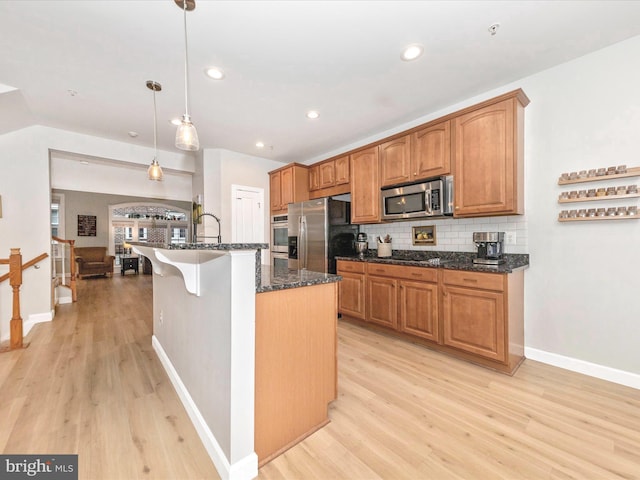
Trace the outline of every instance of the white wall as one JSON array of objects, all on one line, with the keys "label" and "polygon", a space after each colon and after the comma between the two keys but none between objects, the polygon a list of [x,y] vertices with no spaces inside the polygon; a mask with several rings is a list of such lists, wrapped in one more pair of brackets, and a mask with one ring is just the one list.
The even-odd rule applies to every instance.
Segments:
[{"label": "white wall", "polygon": [[[47,150],[39,135],[40,127],[32,127],[0,135],[0,194],[2,198],[2,218],[0,218],[0,258],[9,258],[11,248],[20,248],[24,263],[43,253],[50,253],[50,225],[49,212],[50,208],[49,163]],[[21,292],[21,314],[27,331],[29,322],[51,319],[51,265],[50,258],[38,263],[39,269],[30,268],[24,271]],[[8,280],[0,284],[0,339],[4,341],[10,337],[9,325],[12,314],[12,291]],[[8,273],[8,265],[0,265],[0,274]]]},{"label": "white wall", "polygon": [[[284,166],[280,162],[221,149],[206,149],[203,156],[204,188],[204,210],[220,216],[221,220],[223,242],[229,242],[231,238],[231,185],[235,184],[251,187],[262,188],[265,193],[265,225],[264,234],[265,244],[270,242],[269,230],[270,226],[269,208],[270,202],[268,172]],[[206,235],[211,236],[217,235],[217,224],[206,219],[205,227]]]}]

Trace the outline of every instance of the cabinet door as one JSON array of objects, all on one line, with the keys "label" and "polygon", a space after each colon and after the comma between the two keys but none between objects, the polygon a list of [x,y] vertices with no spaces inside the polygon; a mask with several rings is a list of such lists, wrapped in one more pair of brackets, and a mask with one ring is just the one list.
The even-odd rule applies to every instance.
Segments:
[{"label": "cabinet door", "polygon": [[367,285],[367,321],[395,329],[397,329],[397,280],[384,277],[368,276],[366,281]]},{"label": "cabinet door", "polygon": [[450,121],[446,121],[426,128],[413,133],[411,141],[412,152],[411,159],[411,173],[413,181],[443,175],[448,175],[451,171],[451,142]]},{"label": "cabinet door", "polygon": [[454,161],[455,165],[454,192],[455,200],[454,215],[459,216],[470,216],[485,215],[490,213],[501,214],[522,213],[518,208],[516,185],[517,181],[516,161],[517,139],[515,124],[515,115],[516,99],[509,99],[465,114],[454,119],[455,135]]},{"label": "cabinet door", "polygon": [[378,157],[378,147],[373,147],[355,153],[350,156],[350,162],[352,223],[374,223],[380,221],[380,193]]},{"label": "cabinet door", "polygon": [[272,214],[276,213],[282,209],[281,184],[281,171],[276,171],[278,172],[270,173],[270,209]]},{"label": "cabinet door", "polygon": [[309,191],[314,191],[320,188],[320,165],[315,165],[309,168]]},{"label": "cabinet door", "polygon": [[345,156],[339,158],[335,160],[335,184],[337,185],[348,184],[350,180],[349,169],[349,156]]},{"label": "cabinet door", "polygon": [[328,188],[334,186],[335,182],[335,164],[334,160],[329,162],[325,162],[319,165],[319,188]]},{"label": "cabinet door", "polygon": [[289,167],[281,171],[281,198],[282,208],[286,210],[289,203],[294,202],[294,176],[293,167]]},{"label": "cabinet door", "polygon": [[338,311],[342,314],[364,320],[365,318],[365,278],[364,274],[341,271],[337,271],[343,278],[339,285],[339,306]]},{"label": "cabinet door", "polygon": [[400,315],[399,330],[403,332],[421,337],[436,342],[439,340],[438,319],[438,287],[435,283],[400,281]]},{"label": "cabinet door", "polygon": [[443,289],[443,344],[484,357],[501,362],[506,362],[506,349],[505,302],[503,293],[445,285]]},{"label": "cabinet door", "polygon": [[395,185],[401,183],[406,182],[411,180],[411,168],[410,164],[411,154],[411,149],[410,136],[408,135],[379,145],[380,167],[380,178],[381,186]]}]

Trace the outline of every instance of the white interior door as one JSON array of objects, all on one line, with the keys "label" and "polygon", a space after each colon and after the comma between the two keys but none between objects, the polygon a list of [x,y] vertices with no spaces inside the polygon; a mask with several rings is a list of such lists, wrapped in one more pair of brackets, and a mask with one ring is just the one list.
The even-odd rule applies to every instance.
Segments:
[{"label": "white interior door", "polygon": [[232,185],[232,215],[233,219],[232,226],[232,243],[265,243],[264,218],[265,213],[264,206],[264,190],[260,188]]}]

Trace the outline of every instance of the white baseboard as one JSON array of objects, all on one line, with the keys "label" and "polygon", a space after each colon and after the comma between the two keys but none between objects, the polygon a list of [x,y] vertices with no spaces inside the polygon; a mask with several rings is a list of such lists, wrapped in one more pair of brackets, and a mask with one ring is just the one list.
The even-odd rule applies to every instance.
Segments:
[{"label": "white baseboard", "polygon": [[250,480],[258,476],[258,456],[254,453],[232,464],[230,464],[218,442],[203,418],[200,412],[156,336],[152,335],[152,345],[158,356],[174,387],[194,426],[217,470],[222,480]]},{"label": "white baseboard", "polygon": [[[35,324],[45,322],[52,321],[54,316],[53,312],[47,312],[45,313],[33,314],[29,315],[28,319],[23,320],[23,338],[28,334]],[[1,337],[0,341],[4,342],[5,341],[10,340],[10,331]]]},{"label": "white baseboard", "polygon": [[529,359],[533,360],[597,378],[637,389],[640,389],[640,375],[634,373],[616,369],[565,356],[528,347],[525,347],[525,357]]}]

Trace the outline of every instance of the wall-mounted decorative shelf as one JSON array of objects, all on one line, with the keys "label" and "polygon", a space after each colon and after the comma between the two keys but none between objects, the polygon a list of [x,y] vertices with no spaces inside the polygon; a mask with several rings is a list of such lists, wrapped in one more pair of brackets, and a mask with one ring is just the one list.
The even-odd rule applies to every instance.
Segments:
[{"label": "wall-mounted decorative shelf", "polygon": [[623,199],[640,197],[640,192],[635,194],[614,195],[591,197],[587,197],[571,199],[558,199],[558,203],[564,203],[585,202],[607,200]]},{"label": "wall-mounted decorative shelf", "polygon": [[623,178],[640,176],[640,167],[634,167],[632,168],[628,168],[626,173],[607,175],[598,176],[592,177],[579,178],[571,180],[563,180],[559,179],[558,182],[559,185],[566,185],[580,183],[599,181],[609,180]]},{"label": "wall-mounted decorative shelf", "polygon": [[640,215],[636,215],[632,216],[615,216],[593,217],[587,217],[565,218],[558,218],[558,222],[567,222],[590,221],[598,221],[619,220],[623,220],[640,219]]}]

